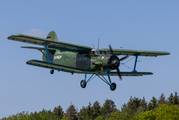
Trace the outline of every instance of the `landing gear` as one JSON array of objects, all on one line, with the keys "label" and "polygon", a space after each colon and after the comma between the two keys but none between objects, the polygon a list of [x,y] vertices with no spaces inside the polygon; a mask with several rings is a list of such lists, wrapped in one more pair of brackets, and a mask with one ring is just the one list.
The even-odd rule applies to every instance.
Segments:
[{"label": "landing gear", "polygon": [[116,84],[114,83],[113,82],[110,86],[111,91],[114,91],[116,88]]},{"label": "landing gear", "polygon": [[54,70],[50,70],[50,73],[53,74],[54,72]]},{"label": "landing gear", "polygon": [[81,87],[84,88],[86,87],[86,81],[84,80],[83,79],[80,83]]}]

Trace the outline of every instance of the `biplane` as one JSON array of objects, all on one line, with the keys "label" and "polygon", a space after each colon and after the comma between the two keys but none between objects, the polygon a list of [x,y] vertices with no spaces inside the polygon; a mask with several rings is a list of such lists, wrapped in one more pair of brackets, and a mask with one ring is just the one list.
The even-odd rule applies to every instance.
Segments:
[{"label": "biplane", "polygon": [[[40,60],[30,60],[26,62],[29,66],[30,65],[51,69],[49,73],[53,74],[54,70],[68,72],[72,74],[76,73],[79,74],[84,74],[84,78],[80,83],[81,88],[85,88],[87,84],[97,76],[98,77],[108,85],[113,92],[116,88],[116,84],[112,82],[110,76],[119,76],[120,80],[122,80],[122,76],[136,76],[151,75],[154,73],[150,72],[137,72],[136,67],[138,56],[156,56],[167,55],[171,54],[169,52],[155,51],[132,50],[120,49],[112,49],[111,45],[110,44],[108,49],[95,49],[90,47],[58,41],[57,35],[56,35],[55,31],[51,31],[47,36],[47,38],[42,38],[31,36],[20,34],[14,34],[8,37],[9,40],[17,41],[27,43],[44,46],[43,47],[39,47],[23,46],[21,48],[35,49],[40,51],[41,53],[42,51],[42,61]],[[130,55],[135,56],[134,69],[130,72],[120,72],[119,67],[120,63]],[[124,57],[120,58],[117,56],[121,56],[119,55],[125,55]],[[90,76],[87,80],[87,74],[90,74]],[[116,70],[116,72],[114,71],[112,70]]]}]

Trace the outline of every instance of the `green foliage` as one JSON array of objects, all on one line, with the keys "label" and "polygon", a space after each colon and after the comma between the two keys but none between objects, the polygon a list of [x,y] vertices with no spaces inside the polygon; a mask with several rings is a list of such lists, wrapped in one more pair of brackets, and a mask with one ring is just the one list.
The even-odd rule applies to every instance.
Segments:
[{"label": "green foliage", "polygon": [[134,117],[134,120],[178,120],[179,118],[179,107],[176,105],[167,106],[166,104],[163,105],[159,104],[159,109],[156,109],[156,108],[141,114],[136,117]]},{"label": "green foliage", "polygon": [[117,111],[115,112],[114,112],[108,120],[130,120],[131,118],[131,116],[130,115],[123,112]]},{"label": "green foliage", "polygon": [[44,109],[38,113],[35,111],[34,113],[30,113],[29,115],[29,113],[24,111],[20,113],[18,113],[15,115],[10,116],[4,120],[59,120],[59,117],[53,115],[52,112],[46,111]]},{"label": "green foliage", "polygon": [[103,116],[99,116],[94,120],[105,120],[105,117]]},{"label": "green foliage", "polygon": [[64,116],[64,118],[63,116],[61,120],[71,120],[69,119],[68,118]]}]

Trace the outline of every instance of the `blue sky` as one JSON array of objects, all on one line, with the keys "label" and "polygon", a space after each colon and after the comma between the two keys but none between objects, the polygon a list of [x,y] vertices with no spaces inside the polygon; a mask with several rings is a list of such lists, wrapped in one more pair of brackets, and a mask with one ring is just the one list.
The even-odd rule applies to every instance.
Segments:
[{"label": "blue sky", "polygon": [[[89,102],[93,103],[98,100],[102,106],[106,99],[110,99],[114,101],[118,109],[129,100],[130,96],[142,98],[143,96],[149,102],[153,95],[158,99],[162,92],[167,97],[176,91],[179,92],[179,86],[178,76],[179,66],[178,62],[179,28],[179,7],[178,9],[179,1],[175,0],[171,1],[167,0],[163,0],[153,1],[155,0],[145,1],[139,0],[135,1],[129,0],[130,1],[115,0],[111,1],[103,0],[94,1],[70,0],[66,1],[58,0],[37,0],[25,1],[15,0],[17,1],[9,0],[11,1],[2,0],[0,4],[0,13],[1,17],[0,22],[1,55],[0,84],[0,118],[23,111],[35,112],[44,109],[48,110],[60,105],[62,105],[64,112],[72,102],[79,110],[83,106],[87,106]],[[97,78],[90,82],[84,90],[80,86],[80,82],[85,76],[76,74],[72,75],[69,73],[55,71],[55,75],[51,75],[49,69],[40,68],[32,66],[26,65],[26,61],[33,59],[41,60],[42,56],[40,52],[34,50],[22,49],[21,46],[34,46],[28,44],[7,40],[7,37],[16,33],[21,33],[45,38],[50,30],[55,30],[58,36],[59,41],[83,45],[92,47],[93,42],[97,48],[98,39],[100,39],[100,48],[107,48],[110,43],[115,50],[123,46],[123,49],[145,50],[162,51],[167,51],[171,53],[169,56],[153,57],[139,57],[140,62],[137,63],[137,70],[142,71],[153,72],[153,76],[133,77],[123,77],[123,81],[120,81],[118,77],[111,77],[113,82],[117,83],[117,89],[112,92],[106,84]],[[132,71],[124,66],[120,66],[120,71]],[[133,69],[134,59],[126,64]],[[133,57],[132,56],[126,60],[126,61]]]}]

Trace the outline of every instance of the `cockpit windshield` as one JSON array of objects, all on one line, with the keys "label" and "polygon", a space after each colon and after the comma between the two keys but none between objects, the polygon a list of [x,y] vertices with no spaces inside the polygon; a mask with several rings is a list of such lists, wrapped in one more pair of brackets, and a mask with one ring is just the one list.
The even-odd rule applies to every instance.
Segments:
[{"label": "cockpit windshield", "polygon": [[91,55],[108,55],[109,54],[108,51],[102,50],[97,50],[95,49],[91,51],[90,54]]}]

